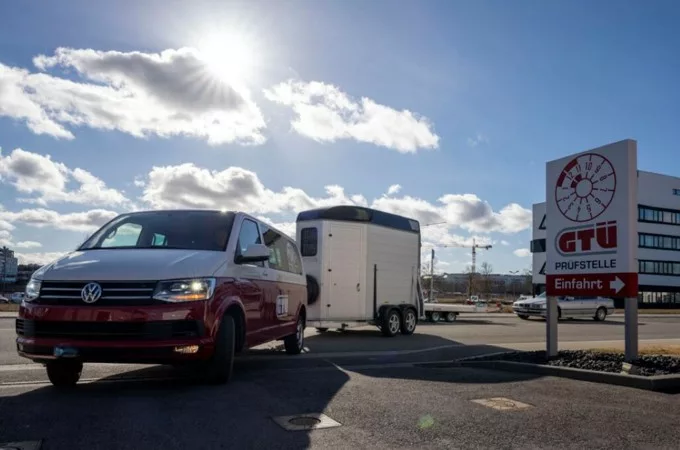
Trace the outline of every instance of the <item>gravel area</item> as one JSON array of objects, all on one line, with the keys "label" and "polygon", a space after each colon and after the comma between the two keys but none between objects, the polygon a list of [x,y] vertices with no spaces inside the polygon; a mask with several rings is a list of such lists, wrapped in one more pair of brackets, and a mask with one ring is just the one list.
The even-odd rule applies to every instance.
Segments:
[{"label": "gravel area", "polygon": [[[513,352],[505,355],[485,358],[482,359],[499,360],[575,368],[598,371],[617,373],[621,372],[624,359],[623,354],[588,351],[560,351],[556,357],[550,359],[546,358],[545,351],[536,351],[532,352]],[[675,374],[680,374],[680,358],[676,357],[657,355],[643,355],[633,363],[639,370],[638,375],[649,376]]]}]

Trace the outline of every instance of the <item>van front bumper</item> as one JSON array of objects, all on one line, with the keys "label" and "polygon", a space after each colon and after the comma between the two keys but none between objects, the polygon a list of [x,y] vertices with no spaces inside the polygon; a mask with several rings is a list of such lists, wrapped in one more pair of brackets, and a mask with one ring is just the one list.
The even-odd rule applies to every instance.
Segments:
[{"label": "van front bumper", "polygon": [[167,363],[171,364],[208,359],[212,354],[214,346],[210,331],[205,327],[205,301],[187,305],[177,304],[137,307],[89,307],[22,305],[16,324],[16,342],[18,354],[34,361],[41,362],[62,358],[72,358],[84,362],[134,363]]}]

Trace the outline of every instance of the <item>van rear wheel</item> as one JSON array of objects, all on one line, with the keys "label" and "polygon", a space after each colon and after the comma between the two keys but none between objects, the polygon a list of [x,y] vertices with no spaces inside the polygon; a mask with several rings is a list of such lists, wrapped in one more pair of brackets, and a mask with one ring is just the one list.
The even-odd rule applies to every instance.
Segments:
[{"label": "van rear wheel", "polygon": [[384,317],[381,324],[381,330],[383,335],[387,337],[394,337],[400,332],[401,328],[401,318],[399,312],[395,309],[390,309]]},{"label": "van rear wheel", "polygon": [[300,315],[297,322],[296,327],[296,331],[294,334],[287,336],[284,340],[284,345],[286,353],[290,355],[296,355],[301,353],[304,347],[304,334],[305,324],[304,317]]}]

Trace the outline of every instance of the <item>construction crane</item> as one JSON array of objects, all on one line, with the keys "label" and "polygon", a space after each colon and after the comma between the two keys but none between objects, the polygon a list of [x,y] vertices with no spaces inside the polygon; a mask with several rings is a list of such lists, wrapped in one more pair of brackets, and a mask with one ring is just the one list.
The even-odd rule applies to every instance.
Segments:
[{"label": "construction crane", "polygon": [[[474,238],[473,239],[472,245],[461,244],[443,245],[438,247],[445,248],[455,247],[464,248],[471,248],[472,257],[471,276],[473,276],[476,272],[476,259],[477,249],[481,249],[488,250],[492,248],[492,245],[483,245],[477,244]],[[432,300],[432,294],[434,286],[434,268],[435,250],[436,249],[432,248],[431,253],[430,276],[430,300]],[[471,296],[472,294],[472,283],[469,283],[468,291],[468,295]]]}]

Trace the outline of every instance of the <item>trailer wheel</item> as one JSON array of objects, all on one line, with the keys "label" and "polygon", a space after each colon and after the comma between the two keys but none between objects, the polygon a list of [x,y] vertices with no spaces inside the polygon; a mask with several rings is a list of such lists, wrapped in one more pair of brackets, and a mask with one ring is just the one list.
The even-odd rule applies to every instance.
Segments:
[{"label": "trailer wheel", "polygon": [[453,312],[448,312],[445,317],[445,320],[448,322],[454,322],[457,318],[457,314]]},{"label": "trailer wheel", "polygon": [[387,337],[394,337],[400,332],[401,328],[401,317],[399,313],[396,309],[392,309],[387,312],[383,318],[381,325],[381,330],[383,335]]},{"label": "trailer wheel", "polygon": [[311,275],[307,274],[306,276],[307,284],[307,296],[308,294],[307,304],[310,305],[314,304],[318,300],[320,292],[319,282]]},{"label": "trailer wheel", "polygon": [[430,320],[434,323],[440,322],[441,316],[440,312],[436,311],[433,311],[430,316]]},{"label": "trailer wheel", "polygon": [[417,323],[417,317],[416,313],[413,309],[409,308],[404,311],[404,317],[401,326],[401,333],[405,335],[411,335],[414,333]]}]

